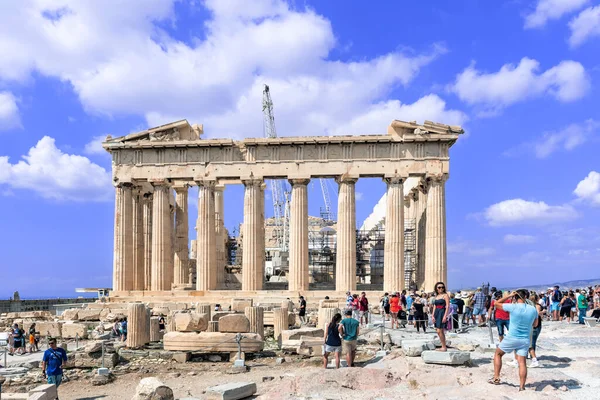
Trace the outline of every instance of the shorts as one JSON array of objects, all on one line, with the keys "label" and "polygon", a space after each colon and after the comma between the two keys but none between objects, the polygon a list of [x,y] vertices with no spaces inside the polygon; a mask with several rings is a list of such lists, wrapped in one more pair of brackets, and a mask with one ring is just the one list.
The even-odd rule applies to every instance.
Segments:
[{"label": "shorts", "polygon": [[470,307],[466,307],[465,309],[464,316],[465,318],[469,318],[472,314],[472,309]]},{"label": "shorts", "polygon": [[505,353],[510,353],[516,350],[516,354],[520,356],[526,357],[530,346],[530,342],[529,338],[526,339],[514,338],[509,335],[507,335],[499,345],[498,348]]},{"label": "shorts", "polygon": [[344,354],[348,354],[357,350],[357,340],[343,340],[342,345],[343,350]]},{"label": "shorts", "polygon": [[23,347],[22,339],[14,339],[13,342],[13,348],[17,349]]},{"label": "shorts", "polygon": [[551,307],[551,311],[559,311],[560,307],[560,303],[558,302],[552,302]]},{"label": "shorts", "polygon": [[444,322],[443,323],[443,318],[446,311],[445,307],[440,309],[436,308],[434,314],[434,319],[435,323],[434,324],[435,328],[440,329],[445,329],[447,328],[446,324],[448,323]]},{"label": "shorts", "polygon": [[560,312],[560,316],[563,317],[570,317],[571,308],[569,307],[561,307]]},{"label": "shorts", "polygon": [[385,314],[390,314],[390,306],[388,305],[389,306],[384,306],[384,310]]},{"label": "shorts", "polygon": [[532,335],[531,343],[530,348],[534,350],[535,352],[536,348],[537,340],[541,332],[542,328],[540,325],[539,327],[533,328]]},{"label": "shorts", "polygon": [[341,353],[342,347],[343,346],[331,346],[326,344],[325,346],[324,344],[324,352],[327,353]]},{"label": "shorts", "polygon": [[36,343],[35,337],[34,335],[30,335],[29,338],[29,342],[32,346],[33,345]]},{"label": "shorts", "polygon": [[62,382],[63,375],[62,374],[60,375],[51,375],[47,376],[47,380],[48,384],[54,384],[58,388]]},{"label": "shorts", "polygon": [[504,320],[498,319],[496,320],[496,324],[498,331],[498,333],[500,337],[503,337],[505,333],[505,329],[508,330],[509,330],[509,320]]},{"label": "shorts", "polygon": [[366,315],[368,315],[368,311],[359,311],[359,315],[361,318]]},{"label": "shorts", "polygon": [[306,314],[305,310],[301,310],[300,312],[299,310],[298,316],[300,317],[304,317]]},{"label": "shorts", "polygon": [[477,316],[480,315],[485,315],[486,311],[485,308],[476,308],[478,307],[474,308],[472,316],[473,315]]}]

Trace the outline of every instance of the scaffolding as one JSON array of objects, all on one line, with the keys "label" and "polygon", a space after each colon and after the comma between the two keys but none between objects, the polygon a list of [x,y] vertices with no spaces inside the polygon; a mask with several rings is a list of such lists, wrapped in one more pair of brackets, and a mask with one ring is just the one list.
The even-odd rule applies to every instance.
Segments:
[{"label": "scaffolding", "polygon": [[417,260],[416,227],[416,223],[415,219],[405,219],[404,224],[404,259],[405,281],[405,288],[412,290],[416,290],[417,287],[416,282]]},{"label": "scaffolding", "polygon": [[378,224],[374,229],[368,230],[356,230],[356,275],[360,284],[378,285],[383,284],[383,267],[384,251],[385,231],[382,224]]},{"label": "scaffolding", "polygon": [[309,231],[309,265],[311,276],[311,289],[330,289],[335,287],[336,246],[336,231],[332,228],[328,226],[324,226],[318,231]]}]

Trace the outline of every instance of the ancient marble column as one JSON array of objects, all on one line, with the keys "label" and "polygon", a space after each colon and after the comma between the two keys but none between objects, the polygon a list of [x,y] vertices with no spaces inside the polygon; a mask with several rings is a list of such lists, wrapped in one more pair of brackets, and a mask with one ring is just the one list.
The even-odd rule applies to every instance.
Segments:
[{"label": "ancient marble column", "polygon": [[189,239],[188,229],[189,225],[188,218],[188,185],[175,188],[176,196],[175,216],[174,271],[174,289],[183,289],[189,287],[189,251],[188,247]]},{"label": "ancient marble column", "polygon": [[216,271],[215,209],[215,197],[214,193],[215,181],[198,181],[199,195],[198,203],[197,236],[197,249],[196,254],[197,258],[196,269],[196,289],[200,291],[212,290],[216,289],[217,280]]},{"label": "ancient marble column", "polygon": [[287,330],[289,327],[288,310],[283,308],[274,308],[273,311],[274,335],[275,342],[276,340],[280,349],[281,347],[282,341],[281,333],[283,330]]},{"label": "ancient marble column", "polygon": [[133,266],[133,238],[132,185],[127,183],[116,185],[115,210],[114,241],[113,280],[113,291],[133,290],[134,271]]},{"label": "ancient marble column", "polygon": [[264,193],[261,188],[262,180],[253,179],[249,180],[242,180],[245,186],[244,201],[244,219],[242,229],[242,291],[251,291],[262,290],[263,284],[263,280],[260,274],[263,269],[260,264],[263,260],[265,245],[262,235],[263,225],[261,206],[264,204],[261,198]]},{"label": "ancient marble column", "polygon": [[[418,198],[416,202],[417,242],[417,267],[416,280],[417,288],[424,290],[426,254],[425,249],[426,226],[427,212],[426,214],[427,196],[426,184],[423,180],[416,186]],[[427,289],[428,292],[431,289]]]},{"label": "ancient marble column", "polygon": [[384,259],[384,281],[383,290],[387,292],[398,291],[403,290],[405,285],[404,266],[404,209],[403,202],[404,198],[403,189],[403,182],[402,178],[386,178],[387,190],[385,228]]},{"label": "ancient marble column", "polygon": [[338,209],[337,232],[336,259],[336,291],[341,292],[356,290],[356,214],[355,187],[356,179],[342,178],[337,180],[339,185],[338,194]]},{"label": "ancient marble column", "polygon": [[259,254],[258,272],[256,277],[257,281],[257,287],[263,288],[265,277],[265,265],[266,261],[265,248],[264,243],[265,245],[265,195],[266,183],[263,182],[260,187],[260,196],[261,204],[259,208],[260,210],[259,218],[260,218],[259,222],[260,230],[259,228],[260,239],[260,243],[262,243],[261,252],[260,250]]},{"label": "ancient marble column", "polygon": [[146,306],[142,303],[130,303],[128,306],[128,328],[126,344],[128,348],[138,348],[142,347],[148,343],[150,338],[150,313]]},{"label": "ancient marble column", "polygon": [[152,223],[153,201],[152,203],[153,196],[151,192],[144,195],[143,206],[143,224],[144,246],[144,286],[143,290],[151,290],[152,270]]},{"label": "ancient marble column", "polygon": [[433,291],[434,285],[438,282],[444,282],[447,286],[447,264],[446,241],[445,189],[445,182],[448,175],[438,175],[427,177],[428,186],[427,197],[427,214],[425,240],[425,278],[424,285],[426,290]]},{"label": "ancient marble column", "polygon": [[154,182],[152,229],[152,270],[151,291],[167,291],[171,290],[173,278],[173,266],[172,235],[173,223],[171,219],[170,202],[169,203],[170,192],[170,188],[167,182]]},{"label": "ancient marble column", "polygon": [[330,308],[327,307],[323,308],[319,308],[318,313],[317,328],[326,329],[326,325],[328,325],[331,321],[334,315],[341,312],[339,308]]},{"label": "ancient marble column", "polygon": [[224,193],[225,185],[215,185],[215,226],[216,248],[217,285],[225,284],[225,267],[227,262],[226,257],[226,232],[224,224]]},{"label": "ancient marble column", "polygon": [[290,291],[298,292],[307,291],[309,287],[308,248],[308,206],[307,185],[310,179],[293,179],[289,181],[292,185],[292,194],[290,208],[289,264],[288,289]]},{"label": "ancient marble column", "polygon": [[158,342],[162,339],[163,335],[163,334],[160,330],[159,323],[160,317],[156,316],[150,318],[150,327],[149,338],[149,342]]},{"label": "ancient marble column", "polygon": [[133,260],[133,290],[137,290],[140,291],[145,290],[145,275],[144,226],[143,210],[144,206],[144,202],[143,193],[137,188],[132,195],[133,205],[132,203],[133,221],[133,250],[132,254]]},{"label": "ancient marble column", "polygon": [[196,308],[197,312],[200,314],[206,314],[209,316],[209,320],[211,318],[212,310],[212,308],[210,304],[199,304]]},{"label": "ancient marble column", "polygon": [[263,307],[245,307],[245,316],[249,319],[250,323],[250,332],[259,334],[264,340],[264,311]]}]

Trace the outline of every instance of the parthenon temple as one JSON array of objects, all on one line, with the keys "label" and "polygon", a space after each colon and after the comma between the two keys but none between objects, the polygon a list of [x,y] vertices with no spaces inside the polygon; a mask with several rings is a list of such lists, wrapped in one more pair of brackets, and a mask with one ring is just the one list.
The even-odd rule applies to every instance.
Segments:
[{"label": "parthenon temple", "polygon": [[[424,125],[394,120],[384,134],[365,135],[230,139],[202,139],[203,127],[182,120],[118,138],[107,138],[103,146],[112,156],[113,178],[115,189],[114,265],[111,297],[127,299],[148,297],[217,298],[239,296],[267,296],[265,273],[265,180],[286,179],[291,185],[289,220],[289,267],[286,273],[287,289],[272,293],[286,298],[302,294],[309,297],[316,295],[310,290],[308,188],[309,181],[319,178],[334,178],[338,186],[337,218],[335,244],[334,289],[327,295],[342,298],[347,290],[357,290],[357,240],[355,183],[362,178],[381,178],[386,186],[382,285],[378,291],[399,291],[407,287],[405,264],[405,218],[416,220],[415,234],[418,251],[414,280],[415,286],[431,291],[436,281],[447,281],[445,183],[449,175],[449,149],[463,132],[462,128],[425,121]],[[231,184],[244,184],[241,260],[241,290],[226,290],[226,231],[224,225],[224,187]],[[188,188],[198,186],[196,240],[190,240],[188,222],[189,207]],[[416,183],[407,191],[404,185],[409,179]],[[195,255],[195,268],[190,261],[190,253]]]}]

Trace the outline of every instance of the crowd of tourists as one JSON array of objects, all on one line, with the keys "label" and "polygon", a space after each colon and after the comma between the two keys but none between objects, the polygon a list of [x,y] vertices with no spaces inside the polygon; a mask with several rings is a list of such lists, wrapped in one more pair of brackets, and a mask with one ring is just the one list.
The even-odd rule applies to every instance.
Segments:
[{"label": "crowd of tourists", "polygon": [[7,349],[9,355],[22,355],[28,353],[34,353],[40,351],[39,348],[40,332],[38,332],[35,323],[31,324],[27,332],[16,322],[11,329],[8,338]]}]

